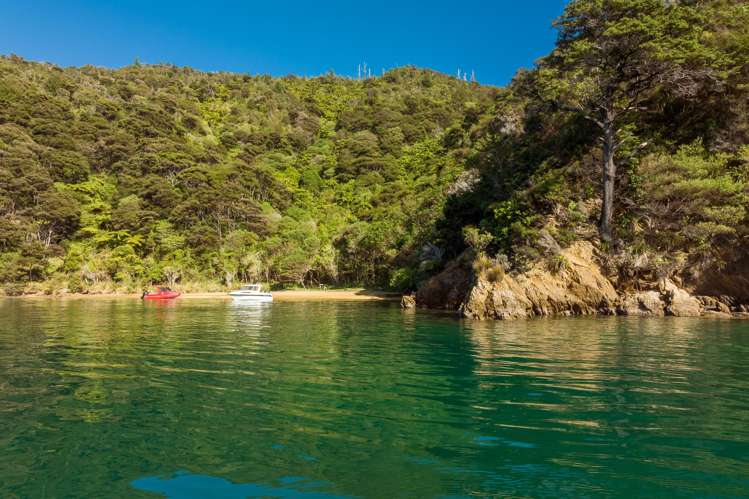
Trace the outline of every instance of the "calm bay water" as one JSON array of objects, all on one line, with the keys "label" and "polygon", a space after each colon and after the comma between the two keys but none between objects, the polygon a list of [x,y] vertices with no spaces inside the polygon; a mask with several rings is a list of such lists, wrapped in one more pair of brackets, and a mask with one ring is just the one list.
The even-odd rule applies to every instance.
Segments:
[{"label": "calm bay water", "polygon": [[78,300],[6,300],[0,301],[0,497],[372,497],[749,496],[749,322],[684,319],[570,319],[480,323],[428,312],[404,312],[390,303],[277,303],[267,306],[238,306],[227,302],[186,300],[164,305],[124,299]]}]

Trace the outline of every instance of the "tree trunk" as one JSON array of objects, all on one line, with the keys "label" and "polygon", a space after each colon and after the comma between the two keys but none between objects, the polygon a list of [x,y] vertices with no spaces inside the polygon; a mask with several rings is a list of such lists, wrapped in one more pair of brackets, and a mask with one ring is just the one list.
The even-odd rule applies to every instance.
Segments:
[{"label": "tree trunk", "polygon": [[616,168],[614,157],[616,145],[616,132],[614,126],[613,120],[606,119],[603,127],[602,188],[602,205],[599,226],[599,233],[602,240],[608,242],[612,240],[612,225],[615,188]]}]

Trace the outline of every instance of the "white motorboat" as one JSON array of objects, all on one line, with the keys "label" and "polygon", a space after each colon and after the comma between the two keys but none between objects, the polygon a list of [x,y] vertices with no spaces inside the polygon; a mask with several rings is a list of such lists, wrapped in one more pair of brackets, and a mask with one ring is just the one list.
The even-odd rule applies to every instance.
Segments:
[{"label": "white motorboat", "polygon": [[262,302],[272,302],[273,300],[272,294],[261,290],[261,285],[257,284],[243,285],[239,290],[232,291],[228,294],[235,300]]}]

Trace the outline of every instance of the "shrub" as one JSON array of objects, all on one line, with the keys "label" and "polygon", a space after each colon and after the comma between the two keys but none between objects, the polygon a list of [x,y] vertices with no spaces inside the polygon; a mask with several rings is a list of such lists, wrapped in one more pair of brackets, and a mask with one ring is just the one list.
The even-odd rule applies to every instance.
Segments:
[{"label": "shrub", "polygon": [[477,276],[481,276],[490,268],[491,268],[493,263],[491,259],[485,254],[481,252],[475,259],[473,263],[473,268]]},{"label": "shrub", "polygon": [[412,290],[415,286],[415,276],[413,270],[409,268],[399,268],[392,273],[389,280],[389,287],[394,290],[401,291],[405,291]]},{"label": "shrub", "polygon": [[713,246],[721,242],[730,242],[736,239],[737,229],[746,218],[749,201],[747,194],[747,182],[731,169],[732,158],[725,154],[708,154],[700,142],[681,148],[676,154],[651,156],[645,159],[641,165],[642,185],[645,201],[645,210],[649,220],[647,237],[658,249],[670,251],[676,249],[694,249]]},{"label": "shrub", "polygon": [[463,228],[463,234],[464,240],[469,247],[473,249],[476,254],[480,254],[484,252],[492,240],[492,235],[481,230],[473,226],[468,226]]},{"label": "shrub", "polygon": [[546,261],[548,270],[554,274],[558,274],[565,270],[569,268],[569,262],[565,256],[561,254],[555,254],[548,257]]},{"label": "shrub", "polygon": [[493,283],[501,281],[504,278],[505,274],[504,268],[500,265],[494,264],[490,268],[486,270],[485,275],[486,279],[490,282]]},{"label": "shrub", "polygon": [[3,290],[7,296],[18,296],[23,294],[25,287],[23,283],[6,283]]},{"label": "shrub", "polygon": [[500,281],[504,278],[507,270],[509,270],[509,262],[505,254],[499,254],[493,259],[484,253],[480,253],[475,259],[473,263],[473,268],[476,275],[487,280],[492,283]]}]

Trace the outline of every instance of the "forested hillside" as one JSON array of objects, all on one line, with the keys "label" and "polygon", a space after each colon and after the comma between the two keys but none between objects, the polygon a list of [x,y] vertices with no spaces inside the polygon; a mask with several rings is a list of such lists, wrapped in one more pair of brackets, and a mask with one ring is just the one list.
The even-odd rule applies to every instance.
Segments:
[{"label": "forested hillside", "polygon": [[571,2],[555,25],[560,32],[556,48],[530,71],[520,71],[508,89],[499,96],[483,133],[484,140],[466,175],[476,180],[447,202],[442,244],[454,258],[470,246],[474,270],[491,281],[543,260],[554,273],[568,265],[561,251],[578,239],[592,242],[604,268],[617,289],[652,289],[660,279],[671,278],[703,294],[727,294],[749,299],[749,6],[745,1],[579,0]]},{"label": "forested hillside", "polygon": [[332,75],[311,79],[203,73],[182,67],[133,65],[118,71],[92,67],[62,69],[51,65],[28,62],[12,56],[0,59],[0,279],[8,292],[67,289],[73,291],[136,290],[151,283],[163,282],[204,289],[243,280],[306,285],[318,283],[402,287],[412,286],[414,262],[441,212],[447,188],[463,170],[466,158],[474,153],[475,130],[486,120],[497,91],[428,71],[406,68],[394,70],[378,78],[357,81]]},{"label": "forested hillside", "polygon": [[311,79],[200,73],[186,68],[134,65],[117,71],[91,67],[63,69],[9,57],[0,59],[0,279],[7,291],[138,289],[156,281],[203,289],[243,281],[306,285],[321,283],[412,289],[462,255],[477,274],[497,278],[543,260],[555,272],[567,266],[562,250],[578,239],[591,242],[615,287],[644,287],[666,277],[700,286],[703,293],[749,294],[749,5],[740,0],[574,0],[555,24],[560,35],[553,51],[503,89],[482,86],[426,70],[403,68],[363,81],[330,76]]}]

